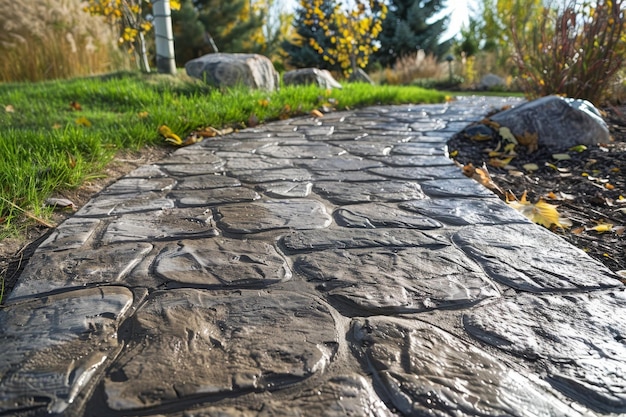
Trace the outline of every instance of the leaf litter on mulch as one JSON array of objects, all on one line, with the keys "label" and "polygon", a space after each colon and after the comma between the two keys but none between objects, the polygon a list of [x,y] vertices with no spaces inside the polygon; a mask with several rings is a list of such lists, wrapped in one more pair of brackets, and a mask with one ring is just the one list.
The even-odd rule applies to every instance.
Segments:
[{"label": "leaf litter on mulch", "polygon": [[[470,163],[475,167],[481,167],[485,164],[493,182],[504,191],[509,191],[519,199],[525,192],[529,202],[543,201],[556,205],[560,216],[572,223],[571,227],[560,228],[553,225],[551,230],[622,276],[626,283],[626,106],[604,108],[603,113],[611,134],[611,142],[565,152],[569,157],[555,156],[553,152],[540,146],[536,151],[530,153],[527,147],[520,145],[515,146],[515,156],[503,167],[488,166],[490,150],[502,149],[503,138],[494,132],[492,139],[474,140],[466,133],[467,128],[448,141],[449,152],[457,163],[464,166]],[[530,171],[523,167],[534,163],[536,170]]]}]

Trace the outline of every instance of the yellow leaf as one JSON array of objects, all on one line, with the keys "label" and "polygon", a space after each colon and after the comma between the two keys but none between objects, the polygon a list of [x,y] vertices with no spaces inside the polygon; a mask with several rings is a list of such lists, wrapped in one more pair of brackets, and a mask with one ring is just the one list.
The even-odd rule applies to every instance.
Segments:
[{"label": "yellow leaf", "polygon": [[182,146],[183,142],[180,137],[173,132],[172,131],[169,127],[165,125],[161,125],[158,130],[159,133],[163,136],[164,136],[166,141],[171,143],[175,145]]},{"label": "yellow leaf", "polygon": [[501,137],[506,141],[515,144],[519,143],[508,127],[503,126],[499,128],[498,132]]},{"label": "yellow leaf", "polygon": [[81,125],[86,127],[90,127],[92,124],[87,118],[83,116],[76,119],[75,122],[77,125]]},{"label": "yellow leaf", "polygon": [[141,111],[143,112],[139,112],[137,115],[139,118],[144,119],[142,118],[147,118],[149,115],[150,114],[146,111]]},{"label": "yellow leaf", "polygon": [[470,137],[471,140],[476,141],[487,141],[492,139],[492,136],[487,134],[478,133]]},{"label": "yellow leaf", "polygon": [[553,159],[558,160],[567,160],[571,159],[571,156],[569,154],[563,153],[552,154]]},{"label": "yellow leaf", "polygon": [[449,156],[452,158],[456,157],[459,153],[459,151],[457,150],[455,150],[451,152],[450,151]]},{"label": "yellow leaf", "polygon": [[170,6],[171,10],[180,10],[181,6],[181,1],[179,0],[170,0]]},{"label": "yellow leaf", "polygon": [[5,112],[7,113],[11,113],[15,112],[14,106],[9,104],[5,106]]},{"label": "yellow leaf", "polygon": [[595,231],[599,233],[604,233],[609,232],[613,230],[614,225],[610,223],[606,223],[600,222],[595,226],[591,227],[587,227],[586,230],[591,230]]},{"label": "yellow leaf", "polygon": [[515,143],[510,143],[506,145],[505,144],[504,151],[507,153],[514,153],[515,147],[516,147]]},{"label": "yellow leaf", "polygon": [[525,191],[524,193],[519,201],[515,198],[515,196],[509,193],[506,196],[506,203],[518,211],[533,222],[549,228],[553,225],[562,228],[571,227],[572,223],[568,219],[562,218],[557,210],[557,206],[545,202],[544,200],[540,199],[537,203],[533,204],[527,201],[527,194]]},{"label": "yellow leaf", "polygon": [[571,151],[577,152],[580,153],[588,149],[587,148],[585,145],[577,145],[570,148],[568,149]]},{"label": "yellow leaf", "polygon": [[514,157],[510,157],[502,159],[493,158],[489,159],[488,164],[491,166],[495,167],[502,168],[506,166],[510,163],[513,158]]},{"label": "yellow leaf", "polygon": [[537,164],[533,163],[528,163],[523,165],[523,168],[529,172],[536,171],[540,168],[539,167]]},{"label": "yellow leaf", "polygon": [[615,186],[609,183],[606,183],[605,186],[605,188],[609,190],[612,190],[616,187]]}]

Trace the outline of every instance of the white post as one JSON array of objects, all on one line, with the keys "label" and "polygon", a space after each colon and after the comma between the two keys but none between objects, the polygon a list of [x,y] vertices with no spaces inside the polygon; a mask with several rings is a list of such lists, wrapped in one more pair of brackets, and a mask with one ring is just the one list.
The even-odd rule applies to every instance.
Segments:
[{"label": "white post", "polygon": [[176,74],[176,66],[175,61],[173,35],[171,17],[170,0],[153,0],[154,24],[155,32],[156,62],[157,72],[161,73]]}]

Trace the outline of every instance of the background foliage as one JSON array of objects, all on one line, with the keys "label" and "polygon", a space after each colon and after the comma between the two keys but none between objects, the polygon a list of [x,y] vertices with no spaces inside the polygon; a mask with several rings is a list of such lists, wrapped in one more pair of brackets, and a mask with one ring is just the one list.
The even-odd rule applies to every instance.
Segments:
[{"label": "background foliage", "polygon": [[9,0],[0,0],[0,53],[3,58],[0,62],[0,81],[35,81],[105,72],[126,68],[129,60],[116,48],[117,36],[109,25],[100,18],[91,16],[83,10],[81,0],[58,0],[54,1],[28,0],[17,1]]}]

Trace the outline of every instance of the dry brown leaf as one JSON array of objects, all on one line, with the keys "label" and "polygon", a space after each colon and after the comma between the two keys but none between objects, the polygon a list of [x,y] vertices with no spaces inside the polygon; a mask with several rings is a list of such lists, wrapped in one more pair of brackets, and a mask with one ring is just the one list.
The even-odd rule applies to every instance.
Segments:
[{"label": "dry brown leaf", "polygon": [[527,147],[529,153],[535,152],[538,148],[538,133],[531,133],[526,130],[523,134],[516,137],[519,143],[520,144]]},{"label": "dry brown leaf", "polygon": [[316,109],[313,109],[310,114],[314,117],[316,118],[320,118],[324,117],[323,113],[320,111]]},{"label": "dry brown leaf", "polygon": [[495,167],[502,168],[506,166],[510,163],[513,158],[512,156],[503,159],[491,158],[488,160],[488,164],[491,166]]},{"label": "dry brown leaf", "polygon": [[475,168],[471,162],[462,167],[463,174],[473,179],[478,182],[482,185],[491,190],[496,192],[501,195],[505,195],[503,191],[492,179],[485,165],[481,168]]}]

